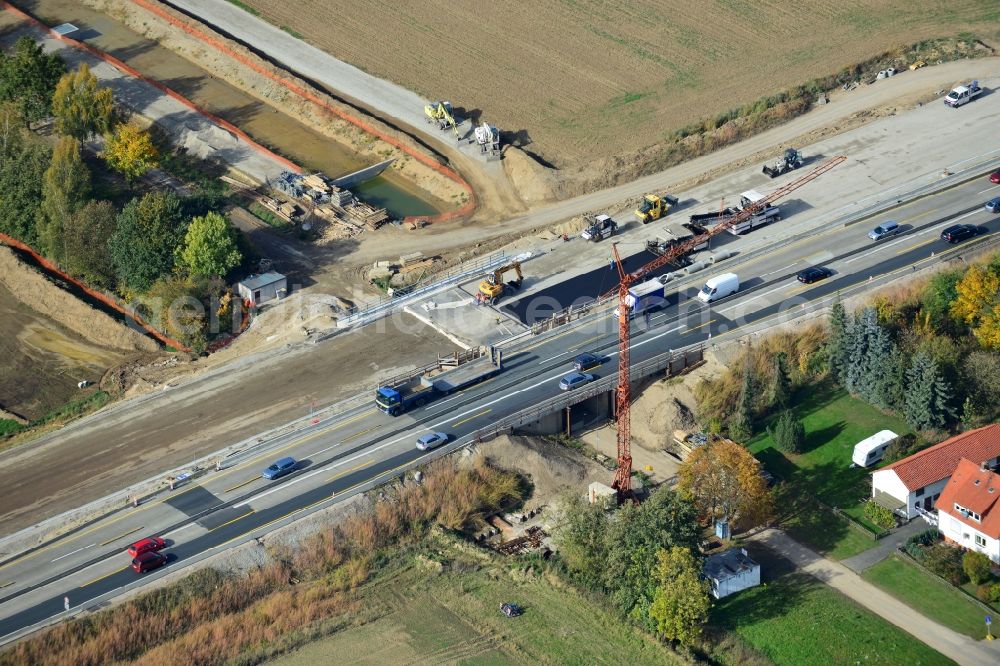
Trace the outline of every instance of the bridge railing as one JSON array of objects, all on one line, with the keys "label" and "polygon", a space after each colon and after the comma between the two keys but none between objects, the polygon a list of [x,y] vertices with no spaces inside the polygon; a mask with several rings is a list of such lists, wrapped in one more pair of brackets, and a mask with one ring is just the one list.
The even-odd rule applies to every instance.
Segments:
[{"label": "bridge railing", "polygon": [[[615,390],[619,376],[617,372],[578,389],[554,397],[496,421],[472,433],[472,441],[487,441],[500,434],[509,433],[514,429],[539,420],[545,416],[597,395]],[[630,371],[630,376],[634,381],[665,370],[668,377],[682,372],[703,359],[704,349],[702,345],[693,345],[688,347],[667,352],[633,365]]]}]

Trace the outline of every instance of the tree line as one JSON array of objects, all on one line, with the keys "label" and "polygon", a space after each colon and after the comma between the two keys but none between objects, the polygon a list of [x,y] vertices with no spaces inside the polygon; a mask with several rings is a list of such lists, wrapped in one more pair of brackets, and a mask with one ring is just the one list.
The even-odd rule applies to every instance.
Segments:
[{"label": "tree line", "polygon": [[[984,261],[941,271],[933,276],[884,291],[852,313],[839,301],[832,306],[828,327],[811,326],[794,333],[784,332],[770,336],[746,351],[734,368],[719,377],[702,382],[696,390],[699,420],[708,428],[744,442],[766,427],[779,448],[794,453],[801,449],[805,433],[791,410],[791,396],[804,388],[830,381],[879,409],[900,415],[917,432],[926,433],[928,441],[957,429],[977,427],[1000,419],[1000,253]],[[908,453],[919,445],[915,438],[905,438],[891,457]]]},{"label": "tree line", "polygon": [[[85,64],[70,72],[58,54],[47,54],[33,39],[19,38],[10,53],[0,53],[0,193],[0,231],[29,244],[71,274],[96,287],[111,291],[140,308],[162,330],[199,352],[208,344],[208,321],[214,316],[225,315],[226,300],[212,299],[226,292],[222,277],[241,264],[243,257],[236,234],[222,214],[219,197],[200,195],[181,197],[168,190],[152,191],[139,180],[159,163],[160,153],[149,132],[123,116],[116,106],[112,90],[102,86]],[[124,197],[107,183],[116,174],[124,180]],[[36,130],[50,120],[55,131],[50,137]],[[90,152],[100,159],[87,159]]]}]

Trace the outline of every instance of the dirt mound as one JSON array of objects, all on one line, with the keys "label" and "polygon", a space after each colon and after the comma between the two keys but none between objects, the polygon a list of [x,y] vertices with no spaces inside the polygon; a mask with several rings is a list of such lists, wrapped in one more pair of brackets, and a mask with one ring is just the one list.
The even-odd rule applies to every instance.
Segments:
[{"label": "dirt mound", "polygon": [[102,347],[132,351],[156,351],[159,347],[155,341],[81,301],[59,287],[34,268],[20,261],[10,248],[0,246],[0,280],[17,299],[35,310],[56,321],[85,339]]},{"label": "dirt mound", "polygon": [[527,502],[526,510],[549,503],[568,489],[584,494],[588,486],[593,480],[605,480],[609,473],[598,464],[562,445],[541,438],[514,436],[502,436],[479,447],[481,452],[497,465],[503,468],[517,471],[529,477],[534,487],[531,497]]},{"label": "dirt mound", "polygon": [[531,157],[519,149],[513,146],[509,146],[505,149],[503,165],[508,178],[525,204],[531,205],[553,201],[560,198],[560,189],[557,176],[554,171],[543,166]]},{"label": "dirt mound", "polygon": [[724,369],[721,363],[710,353],[705,354],[705,364],[685,376],[656,381],[643,390],[632,406],[631,432],[634,442],[647,449],[655,451],[663,449],[665,444],[671,439],[674,430],[690,430],[696,426],[694,416],[695,400],[692,388],[705,377],[714,375]]}]

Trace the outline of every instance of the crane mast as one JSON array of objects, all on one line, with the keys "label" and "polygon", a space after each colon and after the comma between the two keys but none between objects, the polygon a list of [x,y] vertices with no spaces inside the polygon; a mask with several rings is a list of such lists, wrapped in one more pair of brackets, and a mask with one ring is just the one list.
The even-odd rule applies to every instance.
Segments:
[{"label": "crane mast", "polygon": [[784,185],[762,199],[747,206],[737,213],[725,219],[707,232],[669,249],[660,256],[631,273],[625,271],[616,244],[612,248],[620,280],[617,289],[601,296],[606,298],[617,292],[618,300],[619,350],[618,384],[615,395],[615,415],[617,426],[617,468],[612,486],[617,492],[619,503],[633,498],[631,483],[632,461],[630,446],[630,415],[631,393],[630,370],[630,315],[628,301],[629,289],[646,275],[687,254],[712,237],[745,221],[774,202],[837,166],[848,158],[838,155],[806,174]]}]

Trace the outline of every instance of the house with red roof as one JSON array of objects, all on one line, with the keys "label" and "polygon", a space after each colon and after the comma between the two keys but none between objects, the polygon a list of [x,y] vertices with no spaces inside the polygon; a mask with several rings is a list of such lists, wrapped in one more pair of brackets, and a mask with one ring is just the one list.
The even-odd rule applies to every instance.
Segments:
[{"label": "house with red roof", "polygon": [[908,519],[934,510],[947,483],[963,459],[971,461],[976,465],[994,469],[1000,462],[1000,424],[992,424],[985,427],[965,432],[873,472],[872,477],[872,495],[875,502]]},{"label": "house with red roof", "polygon": [[967,549],[984,553],[995,563],[1000,564],[1000,507],[997,502],[1000,497],[1000,476],[985,466],[962,458],[938,499],[938,529],[946,540]]}]

